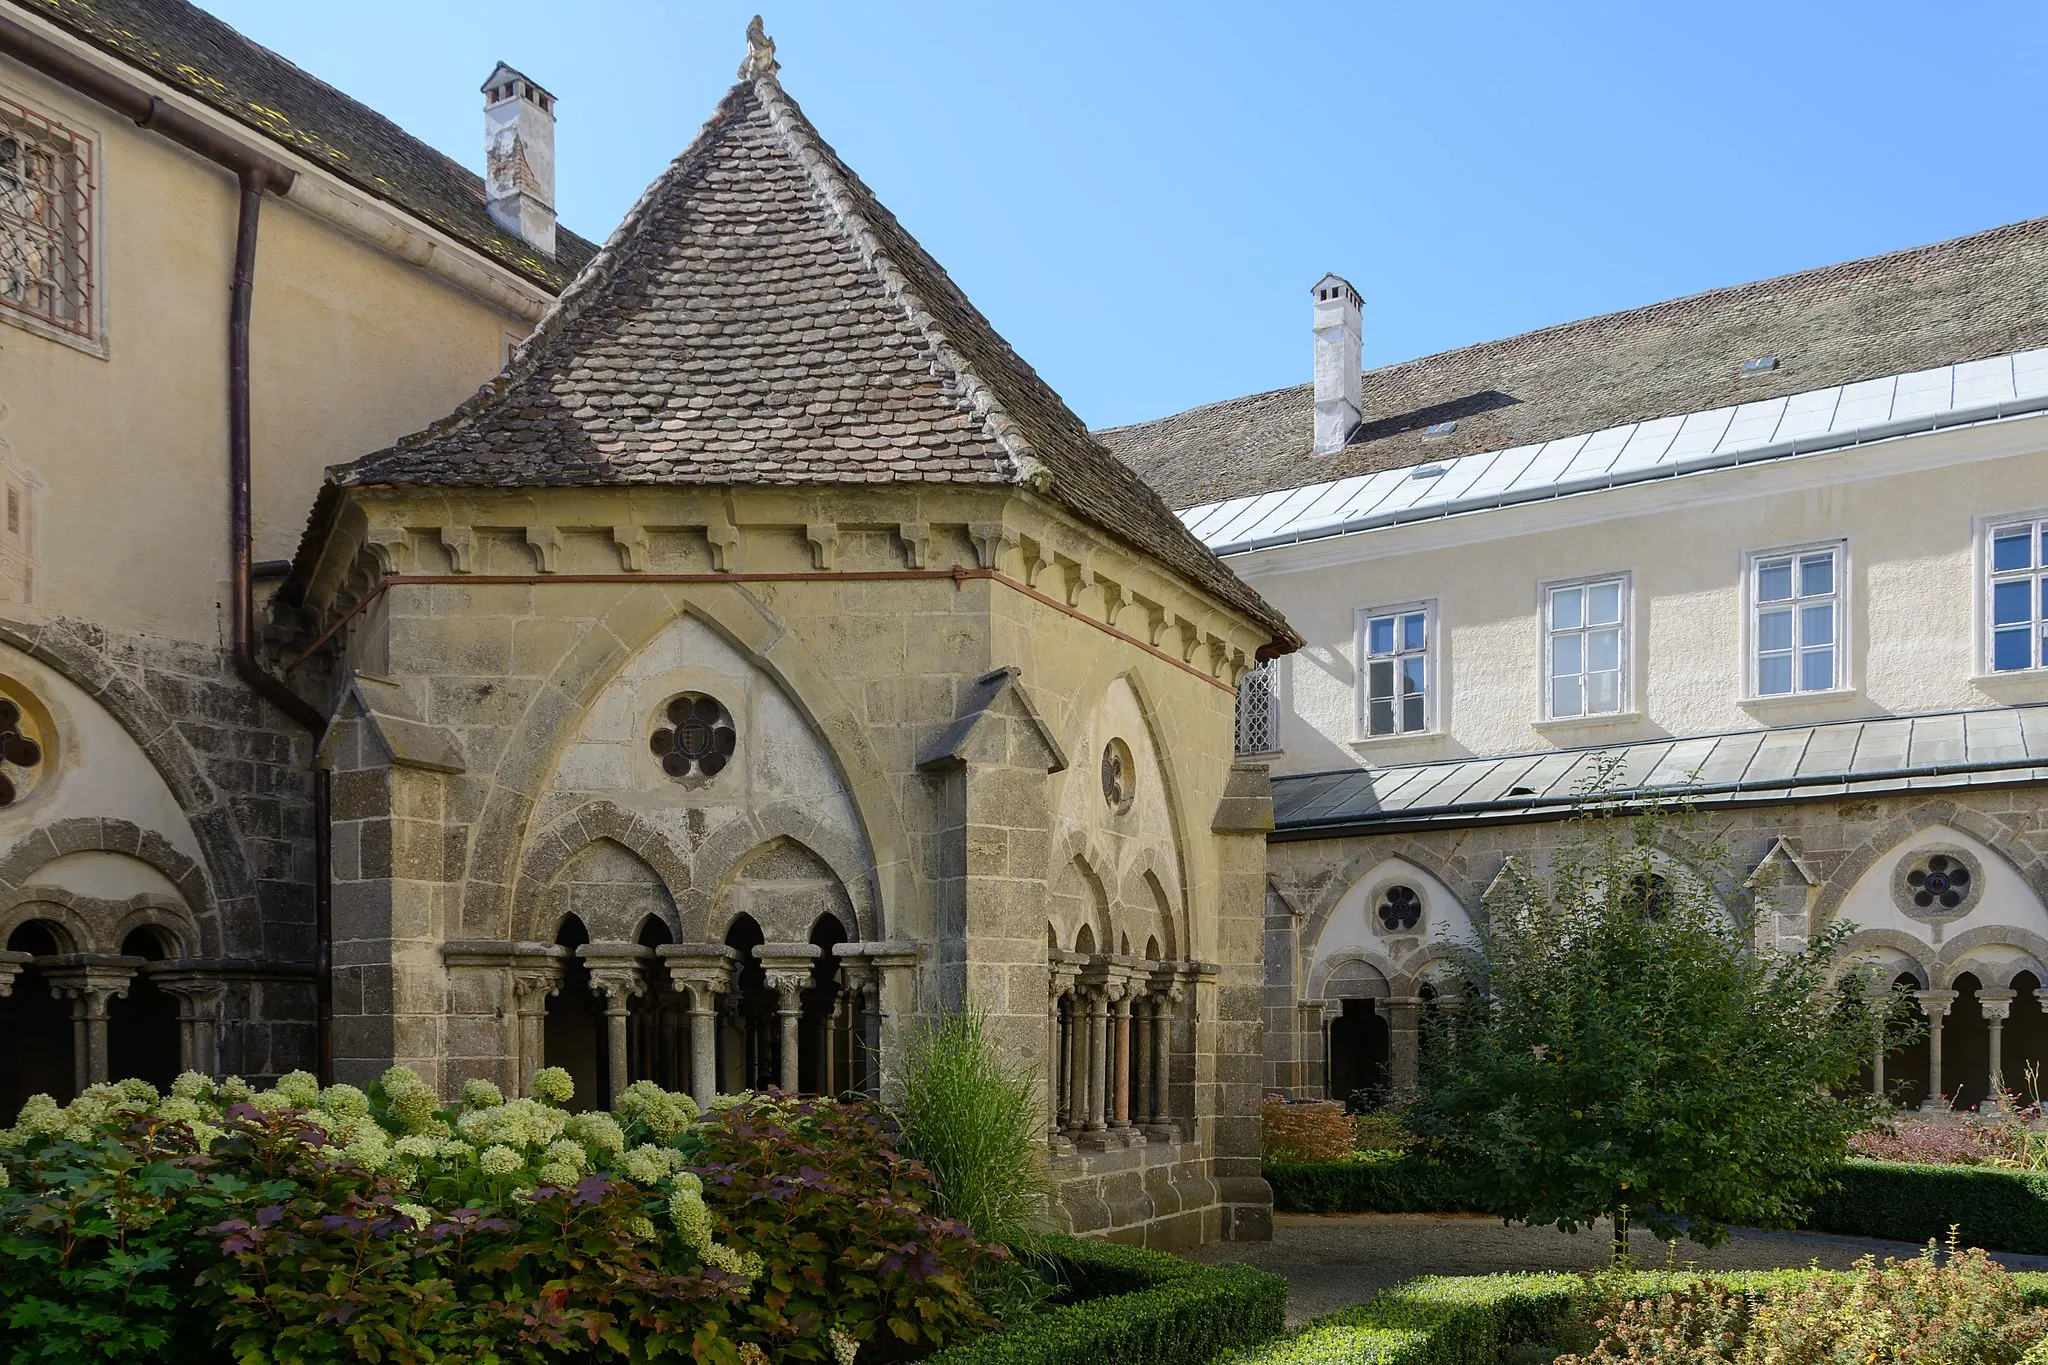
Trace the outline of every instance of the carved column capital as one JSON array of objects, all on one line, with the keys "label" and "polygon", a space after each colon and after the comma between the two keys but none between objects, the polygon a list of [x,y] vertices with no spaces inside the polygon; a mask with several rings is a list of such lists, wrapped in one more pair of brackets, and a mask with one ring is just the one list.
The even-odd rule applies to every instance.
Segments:
[{"label": "carved column capital", "polygon": [[0,997],[5,997],[11,994],[13,984],[18,975],[32,959],[33,955],[23,952],[0,951]]},{"label": "carved column capital", "polygon": [[2002,1021],[2007,1020],[2018,992],[2008,989],[1985,989],[1978,992],[1977,999],[1981,1015],[1984,1019]]},{"label": "carved column capital", "polygon": [[1917,990],[1913,994],[1923,1013],[1931,1020],[1938,1020],[1945,1017],[1959,997],[1958,990]]},{"label": "carved column capital", "polygon": [[72,956],[45,973],[53,988],[62,996],[74,1002],[74,1014],[83,1009],[83,1017],[102,1018],[111,999],[126,996],[134,978],[146,961],[140,958]]}]

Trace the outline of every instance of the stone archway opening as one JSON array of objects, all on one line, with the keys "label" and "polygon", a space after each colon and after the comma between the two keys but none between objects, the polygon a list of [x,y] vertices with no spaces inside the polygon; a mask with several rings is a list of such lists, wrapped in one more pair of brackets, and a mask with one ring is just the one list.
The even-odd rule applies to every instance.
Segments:
[{"label": "stone archway opening", "polygon": [[2040,995],[2042,981],[2032,970],[2023,970],[2013,977],[2011,987],[2015,993],[2008,1022],[2004,1025],[2001,1063],[2006,1088],[2026,1104],[2039,1104],[2048,1092],[2048,1011],[2044,1011]]},{"label": "stone archway opening", "polygon": [[[1887,1046],[1884,1059],[1883,1090],[1903,1109],[1917,1109],[1928,1097],[1928,1085],[1930,1074],[1931,1034],[1923,1028],[1912,1042],[1898,1042],[1900,1035],[1912,1030],[1919,1021],[1914,1017],[1892,1020],[1887,1026]],[[1912,972],[1900,971],[1886,984],[1891,991],[1917,991],[1921,982]]]},{"label": "stone archway opening", "polygon": [[561,988],[547,1000],[543,1032],[544,1064],[567,1070],[574,1084],[575,1096],[569,1107],[576,1110],[609,1107],[605,1059],[605,1026],[599,998],[594,990],[587,964],[575,950],[589,943],[590,937],[584,922],[573,913],[563,917],[555,936],[554,944],[569,951],[563,960]]},{"label": "stone archway opening", "polygon": [[13,980],[10,994],[0,997],[0,1124],[11,1125],[24,1102],[32,1095],[45,1092],[63,1104],[75,1097],[74,1033],[67,1004],[56,991],[37,959],[46,961],[70,950],[62,927],[48,921],[30,920],[14,928],[5,945],[7,952],[29,955]]},{"label": "stone archway opening", "polygon": [[[690,1024],[685,995],[666,984],[662,971],[649,971],[645,987],[629,1001],[628,1074],[630,1080],[649,1080],[671,1091],[690,1091]],[[638,947],[655,951],[675,940],[663,918],[650,914],[642,922],[633,940]]]},{"label": "stone archway opening", "polygon": [[1384,1095],[1390,1080],[1390,1024],[1371,998],[1350,998],[1340,1001],[1340,1012],[1330,1020],[1327,1071],[1328,1098],[1346,1103],[1347,1109],[1356,1110],[1372,1107],[1377,1098]]},{"label": "stone archway opening", "polygon": [[805,1092],[831,1095],[854,1086],[848,1082],[855,1059],[851,1021],[844,990],[844,972],[833,948],[849,940],[846,928],[834,915],[819,915],[808,934],[808,942],[820,949],[820,955],[813,960],[810,986],[803,991],[799,1038],[798,1087]]},{"label": "stone archway opening", "polygon": [[[161,988],[145,968],[130,980],[125,994],[108,1001],[108,1079],[140,1078],[166,1094],[180,1070],[180,1035],[178,1006],[174,996]],[[167,961],[176,951],[160,930],[146,926],[133,930],[122,943],[121,955],[151,963]]]},{"label": "stone archway opening", "polygon": [[719,1054],[718,1088],[721,1093],[779,1088],[780,1052],[776,997],[756,951],[766,939],[760,925],[750,914],[740,913],[729,926],[723,942],[737,954],[731,990],[725,995]]},{"label": "stone archway opening", "polygon": [[1942,1047],[1942,1069],[1953,1109],[1973,1109],[1989,1096],[1989,1027],[1981,1008],[1982,982],[1973,972],[1964,972],[1953,979],[1951,986],[1958,993],[1943,1030]]}]

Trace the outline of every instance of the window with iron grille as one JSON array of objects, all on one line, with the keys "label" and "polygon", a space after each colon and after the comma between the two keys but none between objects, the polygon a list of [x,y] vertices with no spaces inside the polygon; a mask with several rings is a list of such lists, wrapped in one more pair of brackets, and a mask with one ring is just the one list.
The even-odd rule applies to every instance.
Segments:
[{"label": "window with iron grille", "polygon": [[1242,754],[1270,753],[1278,751],[1278,711],[1277,660],[1266,660],[1258,663],[1242,677],[1238,688],[1236,718],[1236,750]]},{"label": "window with iron grille", "polygon": [[26,321],[36,328],[87,340],[96,340],[93,224],[95,160],[92,140],[63,125],[0,95],[0,316]]}]

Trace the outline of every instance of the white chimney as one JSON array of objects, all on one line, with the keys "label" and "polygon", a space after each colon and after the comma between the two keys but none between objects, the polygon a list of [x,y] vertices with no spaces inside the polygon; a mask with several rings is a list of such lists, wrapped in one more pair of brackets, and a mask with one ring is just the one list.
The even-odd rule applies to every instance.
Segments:
[{"label": "white chimney", "polygon": [[482,88],[486,98],[486,199],[491,219],[546,256],[555,254],[554,174],[554,97],[521,73],[500,62]]},{"label": "white chimney", "polygon": [[1362,302],[1356,290],[1344,278],[1329,273],[1314,286],[1314,454],[1323,456],[1341,450],[1360,423],[1362,412]]}]

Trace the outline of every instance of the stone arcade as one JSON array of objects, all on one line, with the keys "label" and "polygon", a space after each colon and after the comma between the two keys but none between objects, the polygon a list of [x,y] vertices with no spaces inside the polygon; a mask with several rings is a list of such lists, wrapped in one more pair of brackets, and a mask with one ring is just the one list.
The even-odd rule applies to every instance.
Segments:
[{"label": "stone arcade", "polygon": [[1260,942],[1269,805],[1263,770],[1232,762],[1233,684],[1256,659],[1295,642],[1283,620],[1215,563],[1144,485],[1109,457],[820,138],[778,83],[771,45],[757,38],[741,80],[498,377],[449,420],[331,473],[280,599],[289,656],[334,648],[338,705],[316,759],[332,777],[336,1077],[361,1082],[404,1062],[449,1092],[474,1075],[514,1088],[540,1063],[566,1064],[592,1099],[640,1076],[692,1091],[886,1089],[907,1029],[945,1009],[985,1010],[1006,1047],[1043,1077],[1065,1207],[1075,1228],[1168,1245],[1265,1234],[1270,1199],[1258,1172]]}]

